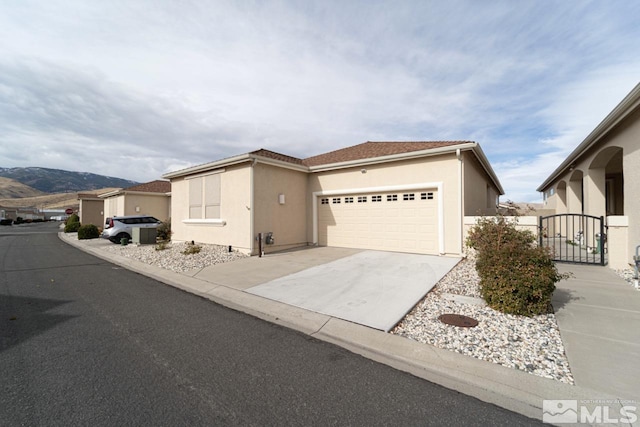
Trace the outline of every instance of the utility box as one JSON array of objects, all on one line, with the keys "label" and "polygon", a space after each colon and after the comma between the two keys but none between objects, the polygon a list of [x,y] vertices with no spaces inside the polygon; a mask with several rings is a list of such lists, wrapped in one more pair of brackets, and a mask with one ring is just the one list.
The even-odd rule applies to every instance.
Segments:
[{"label": "utility box", "polygon": [[132,243],[137,244],[155,244],[157,236],[157,228],[153,227],[154,228],[132,227]]}]

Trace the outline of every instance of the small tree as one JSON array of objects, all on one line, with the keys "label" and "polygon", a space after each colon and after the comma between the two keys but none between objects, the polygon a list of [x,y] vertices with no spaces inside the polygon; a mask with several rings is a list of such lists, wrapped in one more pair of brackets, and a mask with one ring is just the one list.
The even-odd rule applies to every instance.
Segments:
[{"label": "small tree", "polygon": [[65,222],[65,226],[64,231],[66,233],[73,232],[77,232],[81,226],[79,217],[78,215],[74,213],[67,218]]},{"label": "small tree", "polygon": [[75,214],[70,215],[65,222],[66,226],[67,225],[70,223],[76,222],[80,223],[80,219],[78,215],[74,213]]},{"label": "small tree", "polygon": [[170,218],[167,220],[162,222],[157,228],[157,237],[161,240],[167,242],[165,241],[170,241],[172,232],[171,231],[171,220]]},{"label": "small tree", "polygon": [[501,216],[493,218],[481,218],[470,231],[467,241],[468,246],[477,250],[476,268],[480,277],[481,294],[489,306],[503,313],[529,316],[547,313],[551,308],[551,298],[557,282],[570,276],[559,273],[547,249],[536,245],[535,235],[529,231],[518,230],[515,222],[510,222]]}]

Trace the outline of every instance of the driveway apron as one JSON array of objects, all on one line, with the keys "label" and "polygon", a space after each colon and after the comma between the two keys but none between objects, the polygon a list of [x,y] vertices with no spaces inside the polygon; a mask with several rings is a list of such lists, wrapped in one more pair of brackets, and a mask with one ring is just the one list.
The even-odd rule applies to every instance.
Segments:
[{"label": "driveway apron", "polygon": [[438,281],[457,264],[460,258],[445,257],[376,251],[363,251],[353,255],[320,265],[249,288],[246,292],[316,312],[339,318],[381,330],[388,331],[395,326]]}]

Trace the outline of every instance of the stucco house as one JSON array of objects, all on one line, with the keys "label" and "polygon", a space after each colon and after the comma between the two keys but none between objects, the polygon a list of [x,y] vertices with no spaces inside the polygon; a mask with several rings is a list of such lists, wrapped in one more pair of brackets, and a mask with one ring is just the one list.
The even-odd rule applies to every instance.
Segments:
[{"label": "stucco house", "polygon": [[604,119],[552,173],[536,190],[543,192],[545,208],[554,210],[558,214],[581,214],[605,218],[608,265],[613,268],[626,268],[632,262],[636,246],[640,244],[640,83],[604,118]]},{"label": "stucco house", "polygon": [[169,219],[171,214],[170,210],[171,202],[171,182],[164,180],[156,180],[136,185],[123,189],[113,191],[99,195],[102,200],[104,205],[102,223],[109,217],[117,216],[140,215],[150,215],[155,217],[162,221]]},{"label": "stucco house", "polygon": [[258,233],[272,233],[273,241],[269,240],[262,250],[269,252],[307,245],[332,246],[430,254],[461,254],[463,246],[463,216],[468,215],[495,215],[499,196],[505,192],[478,143],[463,141],[437,141],[433,142],[368,142],[304,159],[297,158],[263,149],[165,174],[163,178],[170,180],[172,188],[171,209],[173,239],[177,241],[192,241],[224,245],[254,255],[258,253]]},{"label": "stucco house", "polygon": [[104,200],[96,193],[78,193],[77,197],[79,202],[78,214],[81,224],[85,225],[88,224],[92,224],[98,227],[102,227],[104,223],[103,215],[104,211]]}]

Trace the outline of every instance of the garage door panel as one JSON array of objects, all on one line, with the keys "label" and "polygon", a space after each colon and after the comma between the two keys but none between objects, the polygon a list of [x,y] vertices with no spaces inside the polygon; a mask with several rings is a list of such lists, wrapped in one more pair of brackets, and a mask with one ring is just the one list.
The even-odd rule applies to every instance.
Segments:
[{"label": "garage door panel", "polygon": [[[319,204],[318,220],[318,236],[320,245],[435,254],[438,253],[438,242],[437,194],[436,190],[425,190],[418,192],[403,192],[345,195],[347,196],[324,198],[330,202]],[[352,199],[354,203],[346,203]],[[334,203],[337,199],[341,203]]]}]

